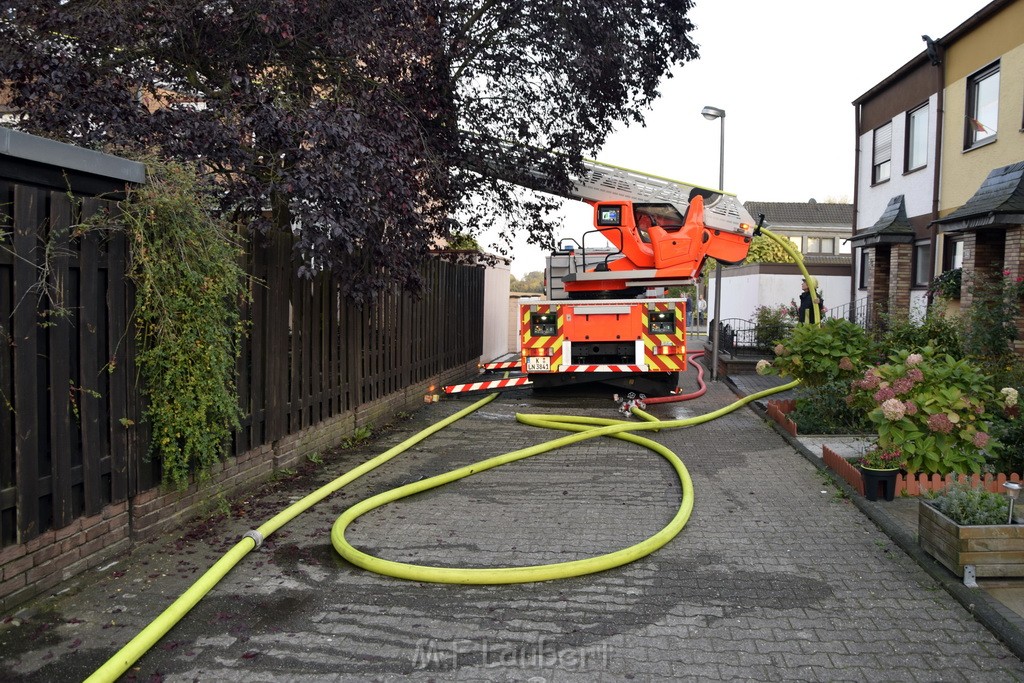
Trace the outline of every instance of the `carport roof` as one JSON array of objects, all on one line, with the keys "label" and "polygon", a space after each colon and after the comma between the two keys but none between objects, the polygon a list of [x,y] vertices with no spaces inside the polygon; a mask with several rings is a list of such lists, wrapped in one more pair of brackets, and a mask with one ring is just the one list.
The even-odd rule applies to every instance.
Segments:
[{"label": "carport roof", "polygon": [[900,194],[891,198],[886,208],[876,223],[872,226],[859,232],[851,238],[851,242],[854,246],[865,247],[875,246],[881,244],[892,244],[911,243],[914,238],[914,230],[906,214],[904,196]]},{"label": "carport roof", "polygon": [[986,179],[972,197],[960,207],[947,216],[934,221],[940,232],[960,232],[989,227],[1006,227],[1024,224],[1024,160],[991,171]]}]

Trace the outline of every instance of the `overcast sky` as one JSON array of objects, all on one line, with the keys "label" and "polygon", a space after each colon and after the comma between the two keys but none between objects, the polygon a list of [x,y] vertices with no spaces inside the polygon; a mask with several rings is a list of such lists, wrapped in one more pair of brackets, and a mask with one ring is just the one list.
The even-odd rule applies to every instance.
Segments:
[{"label": "overcast sky", "polygon": [[[710,187],[718,185],[720,122],[704,120],[699,111],[708,104],[725,110],[725,190],[736,193],[742,201],[852,201],[855,133],[852,101],[924,50],[923,33],[938,40],[989,3],[985,0],[860,0],[856,2],[827,2],[820,0],[698,0],[690,16],[696,27],[693,38],[700,47],[700,59],[680,67],[661,87],[661,96],[646,115],[647,126],[624,129],[612,135],[597,160]],[[592,227],[590,206],[567,202],[563,236],[577,237]],[[542,251],[518,241],[511,272],[518,277],[544,267]]]}]

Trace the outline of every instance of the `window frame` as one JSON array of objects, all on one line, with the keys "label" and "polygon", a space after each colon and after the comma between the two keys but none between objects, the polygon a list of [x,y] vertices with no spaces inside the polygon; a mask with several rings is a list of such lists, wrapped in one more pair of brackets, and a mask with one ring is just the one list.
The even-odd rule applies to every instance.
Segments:
[{"label": "window frame", "polygon": [[964,152],[995,142],[997,138],[998,128],[999,92],[999,83],[996,84],[995,103],[995,120],[992,132],[982,137],[977,136],[980,132],[975,124],[977,122],[984,126],[978,115],[978,93],[981,84],[993,77],[1000,78],[1000,64],[998,60],[976,72],[967,78],[965,98],[964,135]]},{"label": "window frame", "polygon": [[[872,161],[871,182],[872,186],[889,181],[891,177],[892,145],[892,120],[874,129],[872,133]],[[888,139],[887,144],[883,136],[881,146],[879,139],[879,133],[885,129]],[[881,177],[884,168],[885,177]],[[884,155],[884,159],[879,158]]]},{"label": "window frame", "polygon": [[[809,254],[818,254],[835,255],[835,238],[832,236],[808,235],[806,238],[806,248],[804,253]],[[830,244],[830,250],[825,250],[825,243],[827,240]]]},{"label": "window frame", "polygon": [[[943,252],[942,272],[963,267],[964,237],[948,237]],[[959,258],[956,256],[959,250]]]},{"label": "window frame", "polygon": [[[911,271],[911,284],[912,288],[924,288],[928,287],[932,279],[930,267],[931,257],[930,241],[920,241],[913,244]],[[925,270],[921,271],[922,265]]]},{"label": "window frame", "polygon": [[858,290],[867,290],[868,284],[868,269],[869,263],[868,252],[866,248],[860,247],[859,252],[858,261],[859,265],[858,274]]},{"label": "window frame", "polygon": [[[904,173],[910,173],[928,167],[929,147],[930,112],[930,103],[926,102],[906,113],[904,149]],[[912,167],[912,143],[917,140],[912,136],[914,128],[914,116],[922,113],[924,120],[924,131],[922,132],[924,145],[923,159],[920,164]]]}]

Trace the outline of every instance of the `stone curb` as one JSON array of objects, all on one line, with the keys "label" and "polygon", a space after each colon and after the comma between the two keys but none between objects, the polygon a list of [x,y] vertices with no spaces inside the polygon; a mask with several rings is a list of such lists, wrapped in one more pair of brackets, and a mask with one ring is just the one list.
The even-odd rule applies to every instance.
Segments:
[{"label": "stone curb", "polygon": [[[767,411],[754,401],[747,405],[761,418],[766,420],[778,434],[798,452],[817,468],[830,474],[833,484],[844,492],[856,506],[898,546],[913,559],[972,615],[1007,646],[1019,658],[1024,660],[1024,619],[979,588],[969,588],[920,548],[915,537],[878,505],[872,505],[844,481],[829,470],[821,459],[767,415]],[[725,382],[739,397],[747,395],[727,376]]]}]

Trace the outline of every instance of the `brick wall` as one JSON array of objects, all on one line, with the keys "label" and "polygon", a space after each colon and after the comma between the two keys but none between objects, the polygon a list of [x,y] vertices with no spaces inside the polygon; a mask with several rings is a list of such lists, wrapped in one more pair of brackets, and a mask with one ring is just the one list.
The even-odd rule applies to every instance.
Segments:
[{"label": "brick wall", "polygon": [[60,583],[122,555],[134,545],[181,526],[209,510],[210,501],[220,496],[230,498],[267,481],[275,471],[294,467],[311,454],[337,447],[360,426],[385,423],[398,412],[414,410],[423,406],[424,396],[441,386],[458,381],[475,372],[475,360],[423,382],[405,388],[357,409],[222,462],[215,467],[203,485],[193,484],[183,491],[149,490],[119,504],[107,506],[97,515],[77,519],[67,527],[46,532],[26,543],[0,549],[0,610],[7,610],[47,591]]},{"label": "brick wall", "polygon": [[911,244],[895,244],[890,247],[889,272],[888,313],[899,318],[903,318],[909,315],[910,307],[910,284],[912,280],[912,260],[913,248]]},{"label": "brick wall", "polygon": [[890,248],[886,246],[877,246],[868,249],[869,257],[868,299],[873,312],[879,311],[888,312],[888,305],[890,281]]},{"label": "brick wall", "polygon": [[24,544],[4,548],[0,553],[0,608],[5,609],[29,599],[54,587],[61,582],[120,555],[130,548],[130,523],[129,502],[105,507],[99,514],[77,519],[67,527],[46,532]]},{"label": "brick wall", "polygon": [[[964,252],[960,311],[968,310],[973,303],[972,284],[978,277],[1001,276],[1002,270],[1009,270],[1013,275],[1021,270],[1021,227],[1011,229],[987,230],[966,233],[964,237]],[[1024,349],[1023,342],[1019,339],[1013,347],[1018,351]],[[1024,331],[1024,322],[1018,316],[1017,325],[1019,331]]]},{"label": "brick wall", "polygon": [[[1024,229],[1024,225],[1006,229],[1005,235],[1004,258],[1004,269],[1008,271],[1008,275],[1016,281],[1024,276]],[[1015,353],[1024,354],[1024,304],[1022,306],[1015,321],[1018,334],[1013,344]]]}]

